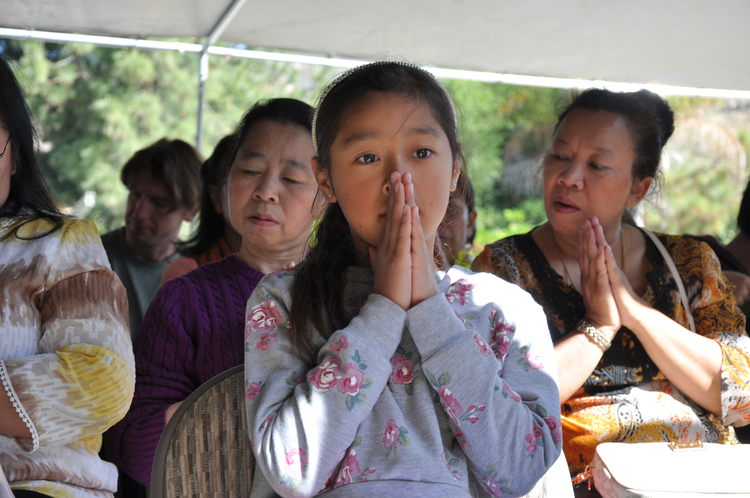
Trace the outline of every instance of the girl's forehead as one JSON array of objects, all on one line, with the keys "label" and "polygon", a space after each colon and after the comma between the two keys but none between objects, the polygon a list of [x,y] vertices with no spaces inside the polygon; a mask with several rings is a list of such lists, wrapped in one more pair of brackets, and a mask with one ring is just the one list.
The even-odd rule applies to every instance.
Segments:
[{"label": "girl's forehead", "polygon": [[347,144],[364,139],[375,138],[381,135],[391,135],[399,133],[420,134],[434,135],[438,138],[447,137],[442,129],[431,108],[425,101],[414,97],[396,93],[372,92],[358,100],[343,116],[340,129],[335,141]]}]

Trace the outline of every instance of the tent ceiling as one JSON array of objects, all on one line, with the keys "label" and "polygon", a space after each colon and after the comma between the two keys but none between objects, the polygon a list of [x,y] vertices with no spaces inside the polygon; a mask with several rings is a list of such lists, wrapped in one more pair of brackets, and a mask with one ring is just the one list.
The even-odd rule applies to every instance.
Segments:
[{"label": "tent ceiling", "polygon": [[[279,0],[268,2],[248,0],[220,38],[252,47],[284,49],[363,59],[397,58],[440,67],[532,75],[739,90],[750,90],[750,2],[746,0],[633,0],[627,1],[567,0]],[[126,37],[206,37],[232,2],[227,0],[0,0],[0,25],[6,27]]]}]

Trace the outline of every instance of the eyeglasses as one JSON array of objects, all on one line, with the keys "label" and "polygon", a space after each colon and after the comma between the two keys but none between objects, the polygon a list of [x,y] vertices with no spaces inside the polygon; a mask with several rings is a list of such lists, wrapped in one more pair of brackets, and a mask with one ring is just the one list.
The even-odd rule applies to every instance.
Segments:
[{"label": "eyeglasses", "polygon": [[0,158],[1,160],[4,156],[6,152],[8,144],[9,144],[12,134],[9,134],[9,137],[6,143],[2,153],[0,153]]}]

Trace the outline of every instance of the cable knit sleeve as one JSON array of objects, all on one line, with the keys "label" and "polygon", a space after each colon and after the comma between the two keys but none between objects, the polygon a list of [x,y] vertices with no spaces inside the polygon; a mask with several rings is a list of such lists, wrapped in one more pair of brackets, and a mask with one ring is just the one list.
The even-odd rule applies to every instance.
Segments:
[{"label": "cable knit sleeve", "polygon": [[185,327],[188,311],[186,307],[186,290],[182,278],[166,282],[160,289],[149,307],[134,346],[137,373],[135,394],[130,410],[123,420],[113,428],[112,441],[118,465],[136,480],[146,485],[150,484],[153,459],[159,439],[166,425],[165,414],[171,404],[184,400],[197,388],[190,371],[195,355],[192,336]]},{"label": "cable knit sleeve", "polygon": [[[134,363],[127,321],[128,312],[125,289],[110,268],[96,228],[89,220],[65,220],[62,228],[33,242],[39,249],[29,267],[48,261],[47,274],[36,300],[40,313],[40,336],[36,355],[0,361],[0,379],[8,395],[32,434],[31,438],[16,438],[17,444],[26,451],[33,451],[42,446],[64,445],[74,441],[95,438],[125,415],[132,397],[134,384]],[[22,239],[6,249],[25,251],[26,240]],[[38,220],[24,229],[32,230],[44,220]],[[23,256],[19,256],[18,264],[24,264]]]},{"label": "cable knit sleeve", "polygon": [[345,329],[335,331],[327,341],[319,340],[316,346],[320,347],[316,366],[309,370],[295,357],[289,335],[289,291],[292,281],[292,272],[267,275],[253,293],[248,303],[245,342],[246,407],[251,440],[258,463],[268,482],[275,491],[285,497],[313,496],[322,490],[355,438],[358,426],[369,416],[392,371],[390,359],[400,342],[406,313],[393,302],[379,295],[370,295],[360,312]]},{"label": "cable knit sleeve", "polygon": [[559,396],[555,358],[543,310],[529,295],[517,287],[488,274],[470,274],[455,266],[443,281],[440,293],[409,310],[406,322],[421,356],[425,376],[439,396],[440,403],[449,417],[455,436],[472,465],[471,470],[491,496],[517,496],[526,494],[554,463],[562,451]]}]

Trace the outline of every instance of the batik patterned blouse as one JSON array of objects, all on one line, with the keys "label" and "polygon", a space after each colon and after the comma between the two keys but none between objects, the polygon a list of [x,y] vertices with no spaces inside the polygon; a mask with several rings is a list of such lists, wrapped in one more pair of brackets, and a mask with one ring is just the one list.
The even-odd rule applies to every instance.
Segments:
[{"label": "batik patterned blouse", "polygon": [[130,404],[134,386],[134,362],[128,327],[127,298],[122,284],[111,270],[96,228],[91,221],[63,219],[61,228],[49,233],[53,225],[47,218],[28,222],[28,211],[17,218],[0,218],[0,383],[31,433],[31,438],[16,438],[0,435],[0,465],[12,489],[29,489],[54,497],[111,497],[117,487],[117,471],[114,465],[102,461],[97,454],[101,445],[101,433],[124,416]]},{"label": "batik patterned blouse", "polygon": [[[722,274],[717,258],[706,244],[690,238],[657,234],[674,261],[685,287],[698,333],[719,342],[723,355],[721,371],[722,384],[721,393],[722,414],[720,422],[680,392],[656,367],[635,335],[625,327],[621,328],[599,363],[583,386],[584,393],[576,395],[562,405],[563,421],[564,451],[572,472],[581,471],[592,460],[597,444],[609,441],[637,442],[646,441],[689,441],[725,442],[730,436],[724,425],[744,426],[750,422],[750,340],[745,332],[745,318],[737,308],[731,285]],[[574,328],[585,312],[582,296],[552,268],[531,235],[527,233],[507,238],[487,246],[473,264],[473,270],[490,272],[527,290],[545,310],[554,344]],[[688,321],[676,284],[668,267],[655,245],[647,238],[646,254],[652,268],[647,274],[648,286],[641,297],[653,307],[687,328]]]}]

